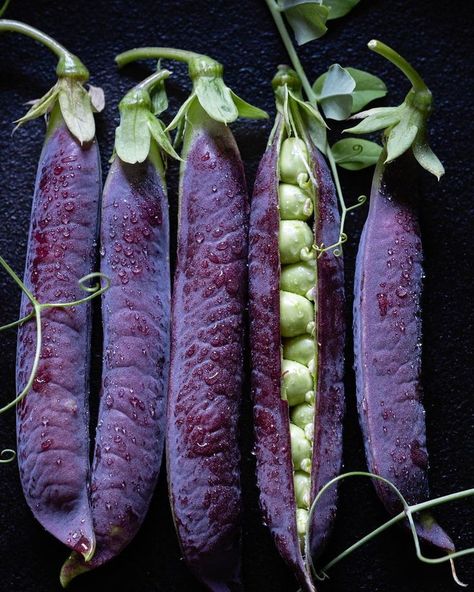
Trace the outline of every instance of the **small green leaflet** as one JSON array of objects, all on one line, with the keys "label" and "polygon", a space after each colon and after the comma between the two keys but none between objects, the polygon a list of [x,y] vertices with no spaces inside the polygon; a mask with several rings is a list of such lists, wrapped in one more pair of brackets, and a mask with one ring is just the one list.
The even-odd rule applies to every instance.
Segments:
[{"label": "small green leaflet", "polygon": [[321,37],[326,33],[327,29],[325,24],[330,10],[318,0],[280,0],[278,4],[281,11],[283,11],[294,32],[298,45],[302,45],[313,40]]},{"label": "small green leaflet", "polygon": [[[352,103],[350,111],[346,117],[359,111],[369,103],[374,100],[385,96],[387,92],[387,88],[381,79],[373,75],[358,69],[349,67],[342,69],[350,75],[355,83],[355,86],[351,93],[352,99]],[[313,88],[319,100],[329,74],[329,72],[320,76],[314,83]],[[333,90],[338,94],[337,81],[335,81]]]},{"label": "small green leaflet", "polygon": [[314,88],[319,103],[320,103],[326,117],[331,119],[340,120],[346,119],[351,113],[353,101],[352,94],[356,86],[355,81],[346,69],[342,68],[339,64],[333,64],[329,69],[322,81],[322,77],[316,81]]},{"label": "small green leaflet", "polygon": [[59,91],[59,85],[58,83],[50,89],[43,97],[32,102],[32,105],[28,112],[16,121],[17,127],[25,123],[48,113],[51,111],[58,97]]},{"label": "small green leaflet", "polygon": [[335,162],[341,167],[345,169],[354,171],[363,169],[372,166],[376,164],[382,152],[382,147],[374,142],[358,138],[349,138],[338,141],[331,148]]},{"label": "small green leaflet", "polygon": [[329,11],[328,20],[331,20],[343,17],[349,12],[358,4],[360,0],[324,0],[324,5],[328,7]]}]

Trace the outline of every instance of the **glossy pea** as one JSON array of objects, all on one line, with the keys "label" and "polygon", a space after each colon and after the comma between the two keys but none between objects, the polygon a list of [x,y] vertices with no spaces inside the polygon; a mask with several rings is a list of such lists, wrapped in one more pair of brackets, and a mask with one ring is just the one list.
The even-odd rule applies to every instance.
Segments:
[{"label": "glossy pea", "polygon": [[306,333],[310,333],[314,328],[314,306],[309,300],[299,295],[280,290],[280,332],[283,337],[294,337]]},{"label": "glossy pea", "polygon": [[310,492],[311,482],[310,477],[308,474],[301,471],[296,471],[294,475],[294,485],[296,504],[298,508],[304,508],[309,509],[310,501]]},{"label": "glossy pea", "polygon": [[279,227],[279,244],[280,260],[282,264],[289,264],[298,262],[303,260],[307,260],[314,256],[312,252],[313,238],[313,234],[309,226],[305,222],[297,220],[281,220]]},{"label": "glossy pea", "polygon": [[307,392],[313,389],[313,380],[308,368],[300,363],[284,359],[282,361],[282,395],[288,402],[289,406],[295,406],[305,401],[305,397]]},{"label": "glossy pea", "polygon": [[301,508],[297,508],[296,513],[296,518],[297,532],[300,540],[304,541],[308,524],[309,515],[309,511],[305,509]]},{"label": "glossy pea", "polygon": [[281,219],[286,220],[298,220],[305,221],[313,214],[313,203],[310,195],[298,186],[281,182],[278,189],[280,214]]},{"label": "glossy pea", "polygon": [[307,334],[287,339],[285,339],[283,343],[283,357],[288,360],[292,360],[308,366],[311,361],[315,359],[316,350],[314,338]]},{"label": "glossy pea", "polygon": [[302,469],[305,472],[309,473],[311,469],[311,444],[307,438],[306,438],[304,430],[295,425],[290,423],[290,428],[291,448],[293,463],[296,470]]},{"label": "glossy pea", "polygon": [[314,259],[309,261],[295,263],[281,268],[280,285],[281,289],[298,294],[307,298],[314,299],[314,292],[316,281],[316,263]]},{"label": "glossy pea", "polygon": [[306,145],[301,139],[292,137],[285,140],[282,144],[280,154],[279,164],[280,178],[282,182],[294,184],[305,182],[308,178],[307,165],[304,164],[308,162],[308,153]]}]

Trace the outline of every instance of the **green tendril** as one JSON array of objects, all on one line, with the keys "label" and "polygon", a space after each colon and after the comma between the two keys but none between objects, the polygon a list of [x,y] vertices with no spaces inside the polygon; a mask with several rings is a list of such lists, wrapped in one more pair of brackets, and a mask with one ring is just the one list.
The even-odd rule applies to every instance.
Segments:
[{"label": "green tendril", "polygon": [[[84,291],[89,293],[87,297],[70,302],[48,303],[39,303],[17,275],[4,259],[0,255],[0,264],[7,272],[28,298],[33,308],[32,312],[18,321],[11,323],[0,328],[1,331],[10,328],[23,324],[34,317],[36,326],[36,338],[35,353],[31,370],[27,383],[20,393],[11,401],[0,409],[1,414],[14,407],[25,397],[31,388],[35,380],[41,355],[42,337],[42,333],[41,314],[44,309],[53,308],[64,308],[76,306],[85,303],[102,294],[110,287],[110,278],[99,272],[90,273],[78,280],[80,288]],[[85,283],[94,278],[100,278],[104,280],[105,285],[101,287],[100,282],[88,287]]]},{"label": "green tendril", "polygon": [[4,449],[0,452],[0,464],[6,464],[12,462],[16,457],[16,451],[12,449],[8,448]]},{"label": "green tendril", "polygon": [[3,5],[0,9],[0,18],[1,18],[7,9],[10,3],[10,0],[5,0],[5,1]]},{"label": "green tendril", "polygon": [[[393,525],[407,518],[412,535],[417,558],[421,561],[428,564],[439,564],[449,561],[454,581],[461,586],[465,586],[457,577],[454,565],[454,559],[474,553],[474,547],[451,553],[441,557],[431,558],[424,556],[421,551],[420,544],[413,517],[414,514],[445,503],[474,496],[474,488],[461,491],[436,498],[417,504],[409,505],[400,491],[392,482],[378,475],[372,473],[360,471],[355,471],[338,476],[327,483],[317,494],[311,506],[308,519],[308,527],[305,538],[305,560],[307,569],[317,580],[321,581],[329,577],[326,572],[354,551]],[[310,530],[315,509],[324,492],[337,482],[346,478],[360,476],[378,480],[389,486],[399,499],[403,508],[401,512],[374,530],[346,549],[335,558],[326,564],[318,573],[313,563],[310,551]]]},{"label": "green tendril", "polygon": [[[284,21],[279,7],[275,0],[265,0],[273,18],[293,67],[301,81],[302,86],[309,101],[314,107],[317,107],[317,96],[310,83],[296,51]],[[321,254],[326,251],[332,251],[335,256],[342,256],[342,246],[347,240],[347,235],[344,231],[346,219],[348,212],[364,204],[367,198],[364,196],[359,196],[356,204],[347,207],[344,197],[335,160],[329,143],[326,138],[325,152],[327,156],[335,186],[341,211],[341,216],[339,232],[339,240],[332,245],[328,246],[320,245],[315,248]]]}]

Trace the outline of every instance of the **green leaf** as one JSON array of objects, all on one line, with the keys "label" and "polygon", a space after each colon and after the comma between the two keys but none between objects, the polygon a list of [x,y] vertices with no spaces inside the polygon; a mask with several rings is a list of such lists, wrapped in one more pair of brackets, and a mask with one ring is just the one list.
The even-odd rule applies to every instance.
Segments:
[{"label": "green leaf", "polygon": [[359,134],[371,133],[377,131],[396,125],[400,120],[402,114],[400,107],[390,107],[386,108],[375,108],[358,114],[350,119],[358,119],[363,118],[363,121],[351,128],[345,129],[344,132],[349,132]]},{"label": "green leaf", "polygon": [[336,19],[344,16],[354,8],[358,4],[360,0],[324,0],[324,4],[329,8],[328,20]]},{"label": "green leaf", "polygon": [[352,112],[353,114],[359,111],[369,103],[376,99],[383,97],[387,94],[387,88],[383,81],[379,78],[367,72],[354,68],[348,67],[347,70],[354,80],[355,82],[355,88],[352,94],[353,99]]},{"label": "green leaf", "polygon": [[224,123],[230,123],[236,120],[239,114],[236,106],[234,103],[230,90],[225,84],[221,77],[216,77],[200,76],[194,82],[194,91],[202,107],[212,119]]},{"label": "green leaf", "polygon": [[132,105],[119,105],[120,115],[120,125],[117,127],[115,137],[115,144],[116,152],[122,161],[132,164],[144,162],[150,152],[151,132],[148,123],[150,112],[146,106]]},{"label": "green leaf", "polygon": [[305,125],[313,142],[322,153],[326,154],[327,136],[327,125],[316,107],[306,101],[302,100],[291,91],[289,91],[289,98],[299,109],[301,114],[304,119]]},{"label": "green leaf", "polygon": [[316,81],[314,89],[318,100],[327,118],[338,120],[346,119],[351,114],[353,100],[352,93],[355,88],[355,82],[349,72],[338,64],[332,64],[322,81],[322,77]]},{"label": "green leaf", "polygon": [[32,105],[28,112],[16,121],[17,127],[27,122],[46,114],[51,111],[58,97],[59,91],[59,87],[56,83],[42,98],[33,101]]},{"label": "green leaf", "polygon": [[348,138],[336,142],[332,147],[332,153],[335,160],[339,166],[348,170],[360,170],[375,165],[379,158],[382,151],[382,147],[374,142],[358,138]]},{"label": "green leaf", "polygon": [[165,130],[165,128],[161,121],[156,118],[152,113],[148,113],[148,126],[153,137],[157,143],[159,147],[172,157],[178,160],[182,160],[180,156],[176,152],[171,143],[168,135]]},{"label": "green leaf", "polygon": [[266,119],[270,116],[263,110],[250,104],[236,95],[232,90],[230,90],[231,96],[236,107],[238,111],[238,114],[240,117],[252,119]]},{"label": "green leaf", "polygon": [[424,134],[419,133],[413,144],[412,148],[414,156],[420,165],[426,170],[436,176],[438,180],[444,174],[445,170],[441,162],[431,149]]},{"label": "green leaf", "polygon": [[325,24],[329,13],[329,9],[321,4],[318,0],[280,0],[279,5],[280,9],[284,12],[286,17],[294,32],[298,45],[302,45],[313,40],[321,37],[326,33],[327,29]]},{"label": "green leaf", "polygon": [[59,102],[62,115],[71,133],[78,139],[81,144],[89,142],[93,140],[95,133],[95,125],[91,101],[89,94],[79,82],[73,79],[67,78],[62,78],[59,82]]}]

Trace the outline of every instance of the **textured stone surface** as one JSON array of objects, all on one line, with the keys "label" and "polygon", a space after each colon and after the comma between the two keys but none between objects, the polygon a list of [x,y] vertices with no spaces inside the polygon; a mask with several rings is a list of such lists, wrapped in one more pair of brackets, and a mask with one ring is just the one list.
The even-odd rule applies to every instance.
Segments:
[{"label": "textured stone surface", "polygon": [[[439,185],[434,178],[422,174],[421,228],[425,254],[423,374],[432,495],[440,495],[472,486],[473,410],[471,366],[473,357],[472,262],[472,159],[469,153],[473,135],[474,107],[470,98],[473,67],[470,58],[473,50],[469,3],[455,2],[448,6],[439,0],[374,0],[364,1],[345,19],[333,22],[326,37],[301,49],[301,56],[310,77],[316,77],[334,62],[367,69],[383,77],[390,89],[389,103],[402,101],[408,85],[392,66],[366,49],[365,43],[374,36],[392,45],[419,68],[435,95],[436,109],[432,122],[432,144],[446,166],[446,175]],[[6,16],[24,20],[47,31],[84,59],[92,74],[92,83],[103,86],[109,103],[97,121],[105,177],[118,115],[116,105],[123,93],[152,67],[136,66],[117,72],[112,58],[117,52],[139,45],[171,45],[208,53],[225,63],[227,82],[245,98],[273,113],[273,95],[270,82],[277,65],[288,61],[263,0],[155,2],[150,0],[68,3],[39,0],[18,0],[11,5]],[[31,123],[11,137],[12,121],[23,113],[22,102],[41,96],[54,81],[55,58],[29,40],[7,35],[0,37],[0,206],[3,217],[0,251],[19,272],[23,268],[34,179],[44,131],[41,120]],[[202,592],[182,562],[168,507],[165,479],[162,474],[150,513],[141,531],[120,559],[72,584],[71,590],[113,588],[125,592]],[[6,592],[59,591],[58,572],[68,552],[37,524],[23,499],[16,464],[0,467],[1,588]],[[444,592],[457,589],[450,581],[448,567],[423,567],[414,558],[413,548],[403,531],[392,530],[339,565],[321,589],[333,592]],[[251,409],[247,399],[242,422],[244,507],[243,572],[247,591],[287,592],[297,589],[291,575],[278,556],[258,511],[251,443]],[[327,559],[387,518],[370,483],[354,480],[342,488],[335,532],[325,555]],[[356,414],[354,378],[352,371],[352,345],[349,335],[346,345],[346,369],[345,470],[364,468],[363,445]],[[239,122],[232,126],[244,160],[250,189],[271,128],[271,122]],[[464,503],[440,508],[436,515],[459,547],[472,543],[472,504]],[[348,218],[349,240],[345,247],[347,314],[350,319],[354,261],[357,243],[367,210],[362,208]],[[15,334],[0,334],[2,400],[12,395],[14,386]],[[5,323],[17,317],[20,295],[4,273],[0,274],[0,320]],[[169,82],[172,112],[189,89],[184,67],[173,65],[174,76]],[[349,198],[369,192],[371,172],[342,175]],[[91,403],[97,409],[100,373],[100,322],[96,316]],[[15,440],[14,412],[0,417],[0,447],[11,446]],[[172,238],[176,231],[177,165],[169,167]],[[474,584],[474,563],[470,558],[458,562],[461,579]]]}]

